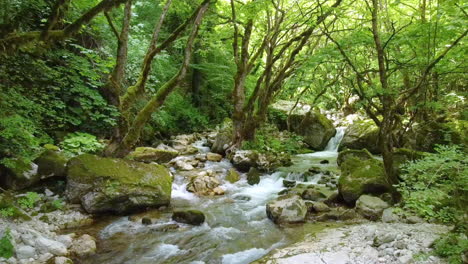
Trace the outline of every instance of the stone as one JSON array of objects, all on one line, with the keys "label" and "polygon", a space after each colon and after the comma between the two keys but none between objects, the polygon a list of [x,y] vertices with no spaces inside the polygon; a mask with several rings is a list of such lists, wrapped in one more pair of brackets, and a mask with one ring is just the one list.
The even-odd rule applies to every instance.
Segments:
[{"label": "stone", "polygon": [[57,241],[58,241],[63,244],[68,248],[72,245],[73,241],[73,238],[74,234],[70,235],[71,234],[67,235],[60,235],[57,237]]},{"label": "stone", "polygon": [[240,180],[240,175],[235,169],[231,168],[230,170],[229,168],[228,174],[226,176],[226,180],[231,183],[234,183]]},{"label": "stone", "polygon": [[291,188],[295,186],[296,185],[296,181],[284,179],[283,182],[283,186],[287,188]]},{"label": "stone", "polygon": [[217,162],[221,161],[223,157],[222,156],[222,155],[215,153],[211,153],[211,152],[206,154],[206,159],[209,161]]},{"label": "stone", "polygon": [[220,184],[219,180],[214,177],[206,176],[199,176],[195,177],[192,177],[190,181],[187,186],[187,191],[192,192],[203,195],[209,195],[210,193],[214,193],[214,189],[220,185]]},{"label": "stone", "polygon": [[126,157],[130,159],[136,161],[149,163],[151,162],[162,163],[166,163],[178,156],[179,154],[177,151],[167,146],[166,147],[160,146],[160,148],[142,147],[137,148]]},{"label": "stone", "polygon": [[186,161],[182,160],[177,160],[175,164],[177,168],[184,171],[188,171],[196,169],[194,167],[194,166]]},{"label": "stone", "polygon": [[144,225],[151,225],[152,223],[152,222],[151,218],[147,217],[143,217],[141,220],[141,223]]},{"label": "stone", "polygon": [[327,197],[325,194],[315,189],[308,188],[302,192],[301,196],[304,200],[317,201],[324,201]]},{"label": "stone", "polygon": [[57,256],[63,256],[68,254],[68,252],[67,247],[63,244],[57,241],[46,238],[41,236],[37,238],[35,242],[36,248],[39,252],[44,253],[50,253]]},{"label": "stone", "polygon": [[307,206],[303,200],[297,195],[285,195],[279,197],[275,200],[268,202],[266,208],[267,217],[277,224],[288,224],[295,223],[304,222],[307,212]]},{"label": "stone", "polygon": [[322,202],[312,202],[312,209],[316,212],[329,212],[331,210],[329,206]]},{"label": "stone", "polygon": [[235,151],[231,158],[231,162],[233,163],[234,167],[241,171],[248,171],[252,167],[256,167],[257,165],[257,161],[259,157],[259,155],[256,151],[250,150],[239,150]]},{"label": "stone", "polygon": [[142,163],[123,159],[104,158],[88,154],[83,154],[72,159],[68,162],[67,169],[67,179],[66,194],[68,198],[72,203],[76,203],[80,202],[84,208],[88,213],[98,213],[111,212],[122,214],[149,207],[156,207],[168,205],[171,199],[172,183],[172,176],[168,169],[162,165]]},{"label": "stone", "polygon": [[57,264],[73,264],[73,261],[70,259],[66,257],[57,257],[54,259],[54,263]]},{"label": "stone", "polygon": [[400,217],[395,213],[394,212],[394,208],[388,208],[384,210],[383,209],[382,218],[382,222],[387,223],[393,223],[398,222],[400,221]]},{"label": "stone", "polygon": [[224,195],[225,191],[225,190],[220,187],[217,187],[213,189],[213,193],[216,195]]},{"label": "stone", "polygon": [[33,162],[38,165],[38,173],[42,179],[53,177],[65,177],[66,169],[66,165],[68,160],[66,156],[62,153],[57,151],[50,150],[46,150]]},{"label": "stone", "polygon": [[211,148],[211,151],[218,154],[224,155],[226,150],[230,145],[232,138],[232,132],[228,129],[227,131],[223,131],[219,132],[216,136],[213,144]]},{"label": "stone", "polygon": [[39,167],[34,163],[29,163],[19,159],[9,161],[13,164],[12,168],[8,168],[0,164],[0,187],[5,189],[20,190],[32,186],[40,181],[40,176],[37,172]]},{"label": "stone", "polygon": [[320,161],[320,164],[329,164],[330,163],[329,160],[324,160]]},{"label": "stone", "polygon": [[194,210],[188,210],[184,211],[175,211],[172,216],[172,219],[177,222],[184,223],[192,225],[200,225],[205,222],[205,216],[202,211]]},{"label": "stone", "polygon": [[19,259],[28,259],[34,257],[36,253],[36,251],[34,247],[27,245],[23,245],[16,248],[16,257]]},{"label": "stone", "polygon": [[260,177],[261,173],[255,168],[253,167],[248,171],[247,176],[247,181],[249,185],[254,185],[259,183],[260,181]]},{"label": "stone", "polygon": [[369,194],[378,195],[392,191],[392,186],[388,183],[383,166],[383,162],[375,159],[362,160],[355,157],[349,157],[340,165],[341,172],[342,172],[338,182],[338,190],[343,200],[349,205],[353,206],[358,198],[363,194]]},{"label": "stone", "polygon": [[379,133],[379,129],[372,120],[357,120],[346,129],[342,140],[339,147],[339,151],[346,149],[365,149],[369,150],[372,154],[380,154],[381,152],[380,146],[378,143]]},{"label": "stone", "polygon": [[366,160],[370,160],[374,158],[373,157],[372,154],[366,149],[358,150],[350,149],[338,152],[337,163],[339,167],[347,160],[352,159]]},{"label": "stone", "polygon": [[379,220],[381,217],[384,209],[390,207],[389,204],[380,199],[380,198],[368,195],[362,195],[356,202],[356,211],[362,215],[366,218],[373,221]]},{"label": "stone", "polygon": [[97,248],[96,243],[93,237],[89,235],[85,234],[75,240],[70,250],[73,254],[79,257],[83,257],[92,255],[96,253]]},{"label": "stone", "polygon": [[385,244],[393,242],[396,238],[396,234],[392,232],[378,232],[374,238],[373,245],[373,246],[378,247]]}]

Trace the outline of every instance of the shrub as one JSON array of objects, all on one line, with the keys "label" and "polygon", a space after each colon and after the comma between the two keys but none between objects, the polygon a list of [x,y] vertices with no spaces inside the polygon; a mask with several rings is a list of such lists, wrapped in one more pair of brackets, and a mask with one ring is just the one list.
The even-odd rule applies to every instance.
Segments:
[{"label": "shrub", "polygon": [[27,192],[26,195],[18,200],[18,203],[21,208],[25,209],[29,208],[30,209],[34,207],[36,203],[40,200],[40,196],[35,192]]},{"label": "shrub", "polygon": [[460,234],[452,233],[447,236],[436,241],[435,246],[435,252],[439,255],[447,258],[450,264],[460,264],[464,263],[463,260],[462,255],[468,253],[468,240],[466,234]]},{"label": "shrub", "polygon": [[65,140],[60,143],[60,145],[67,155],[73,156],[82,154],[87,153],[97,153],[103,150],[104,144],[100,143],[95,136],[87,133],[77,132],[66,135]]},{"label": "shrub", "polygon": [[295,154],[302,153],[304,150],[305,146],[303,142],[303,138],[300,136],[286,131],[280,132],[278,130],[274,125],[266,125],[257,131],[255,139],[251,141],[247,141],[243,142],[242,149],[256,150],[260,152],[266,152]]},{"label": "shrub", "polygon": [[14,247],[11,241],[12,239],[12,237],[9,229],[7,229],[4,233],[3,237],[1,238],[0,239],[0,257],[7,259],[11,258],[13,256],[14,252]]},{"label": "shrub", "polygon": [[433,219],[446,223],[458,224],[464,222],[464,215],[467,209],[468,195],[468,170],[467,166],[468,160],[467,155],[457,146],[436,146],[436,153],[432,153],[420,160],[408,163],[403,166],[402,182],[397,187],[404,199],[403,209],[415,213],[428,220]]}]

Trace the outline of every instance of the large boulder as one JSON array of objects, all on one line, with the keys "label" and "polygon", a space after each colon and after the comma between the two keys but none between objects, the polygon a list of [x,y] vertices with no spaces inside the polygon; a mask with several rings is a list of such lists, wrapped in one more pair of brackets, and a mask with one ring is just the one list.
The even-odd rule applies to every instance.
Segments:
[{"label": "large boulder", "polygon": [[40,181],[40,176],[37,172],[39,167],[34,163],[26,162],[17,158],[16,160],[11,160],[8,168],[0,165],[0,187],[7,189],[18,190],[31,186],[35,184]]},{"label": "large boulder", "polygon": [[379,144],[379,129],[372,120],[360,120],[356,121],[347,128],[344,135],[339,147],[339,151],[346,149],[365,149],[369,150],[372,154],[380,154],[381,150]]},{"label": "large boulder", "polygon": [[300,196],[296,195],[285,195],[277,198],[277,199],[270,202],[266,205],[266,211],[267,215],[274,223],[279,224],[286,224],[293,223],[304,222],[308,209],[306,204],[304,200],[302,200]]},{"label": "large boulder", "polygon": [[46,150],[33,162],[38,165],[38,173],[42,179],[52,177],[64,177],[66,172],[66,165],[68,160],[66,156],[62,152],[51,150]]},{"label": "large boulder", "polygon": [[363,194],[373,194],[377,195],[392,191],[392,185],[387,181],[382,161],[373,158],[365,160],[355,157],[351,157],[342,162],[340,168],[342,172],[338,182],[338,190],[343,200],[350,205],[354,205],[356,200]]},{"label": "large boulder", "polygon": [[259,170],[253,167],[248,171],[247,176],[247,181],[249,185],[254,185],[259,183],[260,182],[260,178],[261,174]]},{"label": "large boulder", "polygon": [[257,151],[249,150],[238,150],[233,153],[233,154],[231,158],[231,161],[236,168],[242,171],[248,171],[252,167],[258,167],[259,154]]},{"label": "large boulder", "polygon": [[348,150],[344,150],[339,152],[337,159],[337,162],[338,166],[339,166],[347,160],[351,158],[356,158],[360,160],[366,160],[373,159],[373,157],[371,153],[366,149],[359,150],[349,149]]},{"label": "large boulder", "polygon": [[147,162],[166,163],[178,156],[178,152],[173,149],[165,148],[138,147],[132,152],[128,155],[129,159],[141,162]]},{"label": "large boulder", "polygon": [[210,195],[223,194],[218,191],[217,187],[219,187],[221,183],[220,182],[216,177],[212,176],[200,175],[201,176],[196,176],[191,178],[190,181],[187,186],[187,191],[195,193],[202,195]]},{"label": "large boulder", "polygon": [[211,148],[211,151],[218,154],[224,155],[226,151],[226,150],[230,145],[232,138],[232,132],[228,130],[224,131],[220,131],[216,136],[213,144]]},{"label": "large boulder", "polygon": [[94,213],[113,212],[122,214],[147,207],[154,207],[168,205],[171,199],[172,177],[168,169],[162,165],[142,163],[128,160],[108,158],[104,158],[88,154],[83,154],[72,159],[68,162],[67,169],[67,174],[68,178],[66,190],[67,197],[72,203],[76,203],[80,202],[84,208],[88,213]]},{"label": "large boulder", "polygon": [[385,209],[391,207],[388,203],[377,197],[372,196],[368,195],[363,195],[359,197],[359,198],[356,202],[356,211],[366,218],[373,221],[379,220],[381,218],[382,214]]},{"label": "large boulder", "polygon": [[291,156],[287,153],[272,153],[274,152],[261,153],[255,150],[237,150],[229,155],[230,160],[237,169],[244,172],[248,172],[252,168],[256,168],[263,171],[271,171],[279,167],[292,165]]}]

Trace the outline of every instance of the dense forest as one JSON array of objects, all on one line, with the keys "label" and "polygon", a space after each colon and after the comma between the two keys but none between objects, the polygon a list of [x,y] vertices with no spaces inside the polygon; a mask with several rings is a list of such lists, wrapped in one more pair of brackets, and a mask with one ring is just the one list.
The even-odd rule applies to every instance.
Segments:
[{"label": "dense forest", "polygon": [[457,0],[363,0],[47,0],[0,0],[0,263],[426,263],[468,263],[468,149],[467,65],[468,2]]}]

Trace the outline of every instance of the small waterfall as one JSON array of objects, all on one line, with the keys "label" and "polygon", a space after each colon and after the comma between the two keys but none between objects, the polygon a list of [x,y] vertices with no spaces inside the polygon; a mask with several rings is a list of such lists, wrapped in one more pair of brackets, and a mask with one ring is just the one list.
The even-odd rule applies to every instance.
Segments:
[{"label": "small waterfall", "polygon": [[325,149],[323,150],[326,151],[337,152],[338,150],[339,145],[341,142],[343,138],[346,128],[347,127],[337,127],[336,130],[336,135],[332,138],[329,141]]}]

